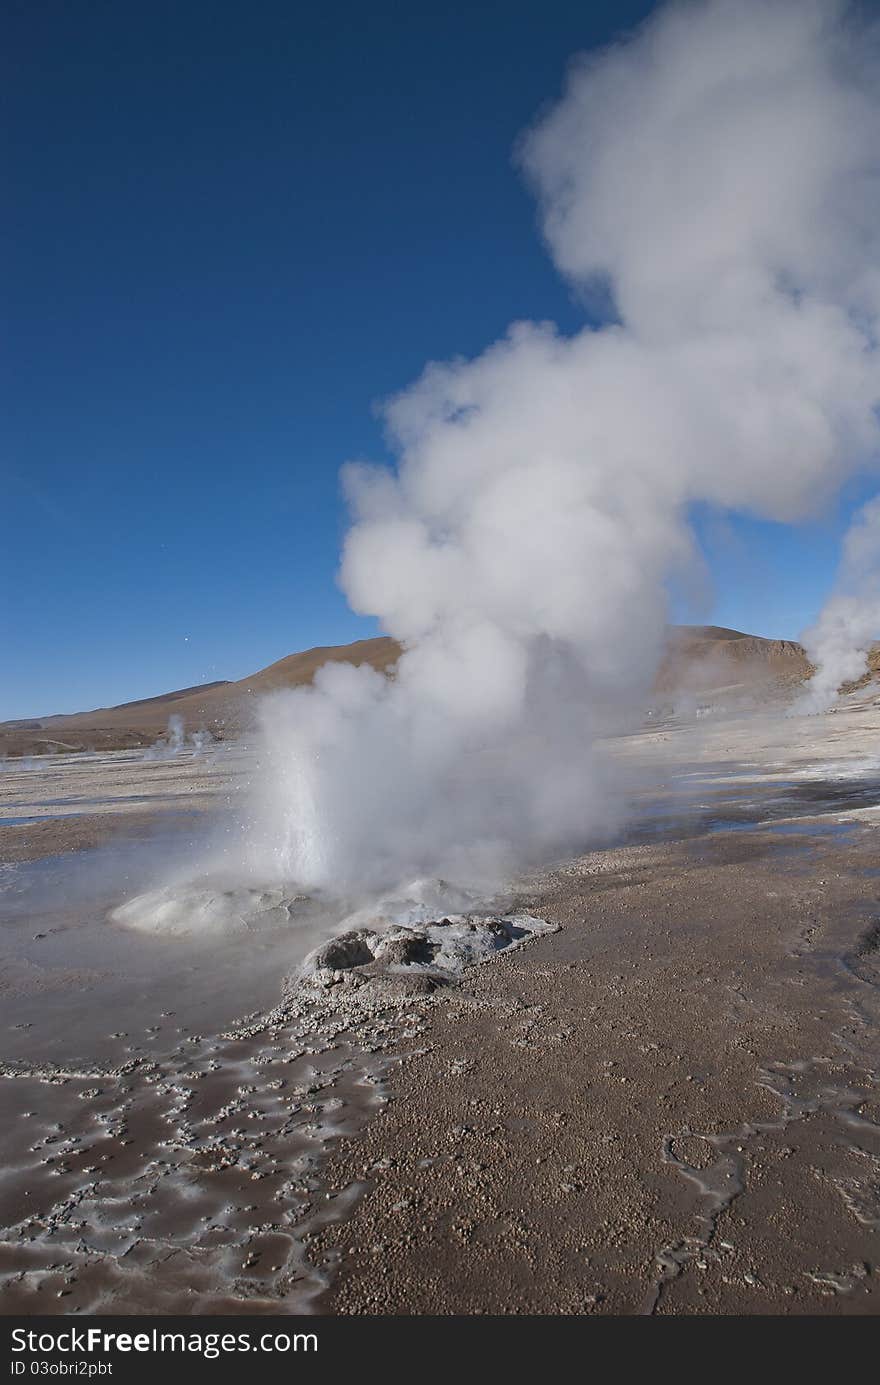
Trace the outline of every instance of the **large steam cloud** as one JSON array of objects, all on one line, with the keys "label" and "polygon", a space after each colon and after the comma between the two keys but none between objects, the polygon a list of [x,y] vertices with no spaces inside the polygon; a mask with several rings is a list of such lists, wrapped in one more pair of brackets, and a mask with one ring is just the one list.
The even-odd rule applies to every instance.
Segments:
[{"label": "large steam cloud", "polygon": [[636,715],[655,669],[666,619],[665,583],[692,555],[687,508],[697,500],[786,522],[815,513],[876,451],[880,364],[877,352],[880,109],[877,37],[832,0],[713,0],[665,7],[629,39],[574,64],[563,98],[522,141],[521,162],[538,195],[547,245],[560,271],[588,295],[600,290],[614,305],[611,324],[566,339],[548,324],[519,323],[476,360],[433,365],[385,409],[397,470],[349,467],[345,479],[355,518],[344,548],[342,583],[354,610],[375,615],[405,649],[393,679],[335,663],[322,669],[312,689],[277,694],[266,703],[264,721],[272,783],[256,839],[261,870],[334,891],[395,885],[415,874],[478,881],[523,858],[600,836],[615,811],[595,742]]}]

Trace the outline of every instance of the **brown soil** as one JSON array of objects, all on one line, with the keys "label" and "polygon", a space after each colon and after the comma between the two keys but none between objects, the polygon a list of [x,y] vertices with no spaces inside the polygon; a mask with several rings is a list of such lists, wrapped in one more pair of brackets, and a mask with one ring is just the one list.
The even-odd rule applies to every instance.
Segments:
[{"label": "brown soil", "polygon": [[561,924],[563,931],[481,969],[432,1008],[430,1022],[392,1078],[392,1102],[360,1138],[344,1145],[326,1174],[335,1188],[366,1179],[371,1189],[346,1221],[320,1233],[315,1248],[343,1266],[322,1307],[328,1313],[428,1314],[873,1313],[880,1310],[880,1036],[880,973],[856,975],[847,965],[880,902],[875,872],[877,829],[854,824],[851,837],[792,837],[763,830],[659,848],[637,848],[586,858],[537,882],[526,898],[529,909]]}]

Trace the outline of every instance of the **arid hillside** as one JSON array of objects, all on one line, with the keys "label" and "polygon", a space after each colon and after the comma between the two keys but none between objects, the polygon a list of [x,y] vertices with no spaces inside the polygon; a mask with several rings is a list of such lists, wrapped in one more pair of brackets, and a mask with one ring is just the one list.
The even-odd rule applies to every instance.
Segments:
[{"label": "arid hillside", "polygon": [[151,745],[167,728],[170,716],[180,716],[188,733],[204,729],[220,740],[235,736],[252,722],[254,700],[268,691],[311,683],[317,668],[331,661],[346,661],[356,665],[367,663],[382,671],[395,662],[400,652],[396,643],[385,636],[341,646],[321,647],[290,655],[239,681],[217,682],[115,706],[76,713],[0,723],[0,755],[28,755],[90,749],[132,748]]},{"label": "arid hillside", "polygon": [[767,639],[718,626],[679,626],[670,628],[666,654],[658,672],[656,683],[658,691],[668,692],[683,688],[695,691],[707,691],[730,685],[746,684],[757,689],[764,685],[790,686],[805,679],[811,673],[811,666],[803,647],[795,641]]},{"label": "arid hillside", "polygon": [[[180,717],[187,732],[206,731],[219,740],[236,736],[252,723],[255,699],[268,691],[310,683],[317,669],[329,661],[346,661],[356,665],[367,663],[381,672],[390,668],[399,656],[399,646],[389,637],[378,637],[342,646],[320,647],[290,655],[239,681],[205,684],[119,705],[66,715],[51,715],[0,723],[0,755],[24,755],[148,746],[166,731],[170,716]],[[684,688],[700,692],[727,687],[791,686],[804,679],[811,669],[802,646],[792,641],[767,639],[715,626],[679,626],[670,628],[667,651],[657,675],[657,690],[668,693]],[[880,671],[880,650],[871,657],[875,671]]]}]

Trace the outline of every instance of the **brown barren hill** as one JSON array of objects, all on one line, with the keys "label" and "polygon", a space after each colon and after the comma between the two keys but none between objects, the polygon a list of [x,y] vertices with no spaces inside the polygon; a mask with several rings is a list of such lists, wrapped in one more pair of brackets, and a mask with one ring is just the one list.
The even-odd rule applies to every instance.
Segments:
[{"label": "brown barren hill", "polygon": [[16,756],[89,750],[103,750],[149,746],[166,730],[170,716],[180,716],[188,733],[206,729],[217,739],[231,739],[252,726],[255,700],[265,692],[310,684],[317,670],[326,663],[347,662],[356,665],[367,664],[383,672],[396,662],[401,651],[395,641],[387,637],[377,637],[342,646],[320,647],[289,655],[247,677],[234,682],[216,682],[114,706],[78,713],[21,719],[0,724],[0,755]]},{"label": "brown barren hill", "polygon": [[800,682],[810,675],[812,668],[803,646],[794,641],[769,639],[717,626],[674,626],[669,629],[665,654],[657,674],[656,685],[658,691],[670,692],[685,688],[694,691],[708,691],[725,687],[765,688],[790,686]]},{"label": "brown barren hill", "polygon": [[[252,726],[255,700],[266,692],[309,684],[322,664],[341,661],[387,671],[399,659],[400,646],[389,637],[381,636],[342,646],[320,647],[289,655],[239,681],[205,684],[111,707],[73,714],[35,717],[0,724],[0,755],[25,755],[149,746],[166,730],[171,715],[182,717],[187,732],[206,730],[219,739],[233,738]],[[812,671],[802,646],[793,641],[771,640],[716,626],[674,626],[669,629],[666,651],[656,679],[657,691],[668,692],[681,688],[703,691],[729,687],[789,686],[803,680]]]}]

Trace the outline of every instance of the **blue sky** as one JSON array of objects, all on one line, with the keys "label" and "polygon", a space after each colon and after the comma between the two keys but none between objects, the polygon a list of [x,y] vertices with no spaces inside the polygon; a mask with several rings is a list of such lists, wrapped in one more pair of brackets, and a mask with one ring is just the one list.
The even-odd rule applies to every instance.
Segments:
[{"label": "blue sky", "polygon": [[[535,1],[304,6],[286,0],[138,5],[19,0],[9,6],[4,81],[12,135],[5,161],[13,211],[5,256],[7,333],[0,533],[0,718],[108,704],[214,678],[237,678],[295,649],[357,638],[375,631],[348,611],[334,579],[345,515],[338,489],[338,467],[349,458],[384,456],[373,404],[415,378],[427,359],[477,353],[517,317],[552,318],[567,332],[581,326],[583,314],[549,262],[535,230],[535,208],[510,159],[513,140],[560,87],[567,57],[643,17],[650,4]],[[716,592],[676,614],[792,637],[816,611],[833,573],[838,541],[855,490],[836,515],[799,533],[701,514],[697,521]]]}]

